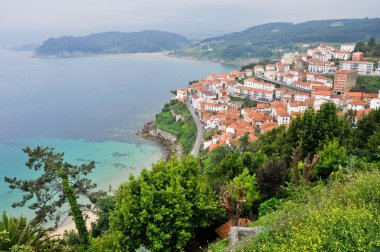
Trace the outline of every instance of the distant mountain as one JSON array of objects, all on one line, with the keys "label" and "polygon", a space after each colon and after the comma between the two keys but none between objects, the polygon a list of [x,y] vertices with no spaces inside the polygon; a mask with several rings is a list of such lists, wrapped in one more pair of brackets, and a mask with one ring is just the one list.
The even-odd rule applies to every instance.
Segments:
[{"label": "distant mountain", "polygon": [[71,56],[91,54],[105,54],[128,53],[141,53],[158,52],[168,50],[172,50],[184,48],[190,45],[190,41],[186,38],[180,35],[172,33],[159,31],[147,30],[149,31],[133,32],[129,33],[121,32],[108,32],[93,34],[83,37],[66,36],[57,38],[51,38],[43,42],[41,46],[36,49],[35,53],[39,56]]},{"label": "distant mountain", "polygon": [[278,50],[283,51],[297,49],[297,43],[307,43],[324,42],[333,43],[356,42],[360,40],[366,40],[372,36],[380,39],[380,18],[376,18],[370,19],[366,18],[364,19],[348,19],[332,20],[310,21],[298,24],[286,23],[271,23],[252,27],[242,31],[206,39],[188,49],[177,52],[178,55],[199,57],[202,58],[232,60],[240,58],[259,57],[270,57],[277,54]]}]

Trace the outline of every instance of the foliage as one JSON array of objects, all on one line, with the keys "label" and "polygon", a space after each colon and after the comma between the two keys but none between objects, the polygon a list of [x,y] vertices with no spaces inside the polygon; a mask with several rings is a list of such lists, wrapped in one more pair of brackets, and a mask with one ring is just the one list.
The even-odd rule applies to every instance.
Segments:
[{"label": "foliage", "polygon": [[350,91],[355,92],[377,93],[380,89],[380,76],[358,76],[357,81],[357,85],[350,90]]},{"label": "foliage", "polygon": [[229,240],[225,239],[224,240],[220,240],[213,243],[209,245],[208,250],[209,251],[225,251],[225,250],[229,245]]},{"label": "foliage", "polygon": [[[195,142],[197,133],[197,128],[195,123],[192,117],[185,104],[175,100],[173,100],[168,104],[166,104],[160,113],[156,115],[156,124],[157,128],[170,133],[176,136],[179,142],[182,146],[184,154],[188,154],[191,151]],[[178,115],[185,117],[184,121],[176,121],[172,113],[172,111]]]},{"label": "foliage", "polygon": [[237,176],[225,186],[222,186],[221,190],[222,205],[226,210],[234,226],[237,226],[240,218],[244,211],[244,209],[248,209],[252,206],[253,202],[259,199],[259,195],[256,184],[256,175],[250,175],[248,169],[244,168],[243,173]]},{"label": "foliage", "polygon": [[259,216],[261,217],[272,212],[273,212],[278,209],[282,207],[283,203],[283,201],[278,199],[274,197],[267,200],[260,204],[260,205],[258,209]]},{"label": "foliage", "polygon": [[55,153],[53,148],[46,148],[38,147],[34,149],[28,147],[23,150],[30,158],[26,164],[27,168],[40,172],[40,176],[36,179],[26,180],[20,180],[16,178],[11,178],[5,177],[5,181],[11,185],[8,186],[12,189],[18,189],[25,193],[21,201],[12,205],[14,207],[23,207],[29,200],[36,199],[28,208],[35,210],[36,216],[33,221],[34,224],[48,221],[48,219],[55,220],[56,226],[60,220],[60,215],[59,210],[65,203],[69,203],[70,207],[70,215],[72,215],[74,220],[83,244],[88,244],[88,233],[80,207],[90,207],[77,204],[77,198],[82,195],[92,200],[97,193],[91,192],[96,186],[91,180],[85,177],[95,168],[94,162],[78,166],[67,163],[63,161],[63,153]]},{"label": "foliage", "polygon": [[109,231],[109,217],[112,210],[114,210],[115,206],[115,201],[114,196],[110,195],[106,195],[100,198],[99,198],[95,205],[93,212],[97,215],[97,219],[95,223],[92,223],[91,231],[93,237],[97,237]]},{"label": "foliage", "polygon": [[370,57],[374,56],[376,57],[380,56],[380,41],[379,43],[377,42],[375,37],[370,37],[367,42],[367,43],[360,41],[356,43],[355,51],[359,51],[365,53],[365,56],[369,56]]},{"label": "foliage", "polygon": [[319,111],[315,112],[309,109],[301,116],[296,117],[295,119],[291,121],[287,134],[287,139],[295,149],[300,143],[302,152],[301,158],[303,159],[309,156],[312,156],[322,149],[326,144],[334,139],[338,141],[340,146],[348,146],[351,142],[351,129],[347,120],[338,116],[337,109],[333,103],[326,103],[321,106]]},{"label": "foliage", "polygon": [[261,156],[262,161],[259,163],[260,167],[264,166],[269,156],[270,157],[278,159],[283,159],[289,162],[289,158],[291,151],[291,146],[288,140],[287,130],[285,126],[279,126],[269,131],[259,135],[259,140],[252,142],[252,150],[255,154],[255,156]]},{"label": "foliage", "polygon": [[376,132],[380,130],[380,110],[372,110],[370,113],[357,122],[357,126],[355,130],[354,131],[354,151],[360,155],[372,156],[371,155],[371,151],[373,151],[371,144],[373,144],[374,138],[372,139],[370,143],[368,142],[372,135]]},{"label": "foliage", "polygon": [[345,147],[341,146],[339,146],[339,144],[337,140],[333,140],[333,141],[329,143],[319,152],[320,160],[318,164],[316,166],[316,171],[317,175],[321,177],[326,179],[332,172],[337,172],[340,166],[344,166],[346,165],[347,155],[347,151]]},{"label": "foliage", "polygon": [[227,181],[231,180],[243,172],[244,168],[243,158],[242,157],[241,152],[239,148],[234,146],[222,146],[210,153],[207,162],[206,160],[207,166],[205,167],[205,171],[208,176],[208,179],[213,188],[218,188]]},{"label": "foliage", "polygon": [[263,199],[267,199],[277,195],[281,192],[285,183],[287,179],[288,172],[288,168],[286,162],[279,160],[272,159],[265,167],[261,168],[257,171],[257,183],[260,191],[260,195]]},{"label": "foliage", "polygon": [[241,68],[241,71],[244,71],[246,69],[253,69],[255,66],[259,65],[264,66],[268,64],[270,64],[273,62],[267,59],[264,60],[260,61],[256,63],[252,63],[245,65],[244,64]]},{"label": "foliage", "polygon": [[[246,199],[246,206],[249,207],[251,206],[253,202],[259,199],[259,194],[257,189],[256,176],[255,174],[251,175],[250,174],[248,169],[244,168],[243,172],[239,175],[235,177],[232,181],[229,182],[227,187],[232,191],[236,191],[236,188],[243,188]],[[237,197],[236,199],[237,192],[233,193],[233,197],[236,201]]]},{"label": "foliage", "polygon": [[284,203],[284,207],[261,218],[255,225],[266,225],[266,230],[243,247],[240,251],[302,251],[306,249],[314,251],[375,251],[380,249],[380,235],[378,231],[380,227],[379,201],[380,197],[380,172],[376,170],[371,172],[357,173],[344,182],[338,181],[332,181],[327,187],[321,184],[312,188],[303,188],[293,195],[291,199]]},{"label": "foliage", "polygon": [[[230,61],[234,61],[241,59],[276,58],[281,53],[303,50],[302,44],[307,43],[319,43],[323,42],[338,43],[353,42],[368,38],[368,36],[373,36],[380,39],[380,19],[375,18],[373,19],[358,19],[328,20],[310,21],[297,24],[287,23],[270,23],[251,27],[242,31],[232,33],[217,37],[207,39],[189,48],[176,52],[177,55],[184,56],[190,56],[198,58],[215,59],[220,59]],[[340,26],[331,25],[338,22],[345,24]],[[296,45],[301,43],[301,47]],[[278,49],[282,49],[280,53]]]},{"label": "foliage", "polygon": [[111,215],[111,233],[119,231],[122,235],[120,241],[123,248],[128,251],[136,249],[143,244],[154,251],[158,251],[167,248],[182,250],[194,234],[195,229],[200,228],[205,228],[209,226],[220,217],[222,213],[219,207],[219,201],[216,195],[211,189],[201,172],[201,168],[197,159],[193,157],[186,157],[181,160],[173,157],[169,162],[161,161],[154,164],[151,171],[143,170],[138,178],[131,176],[128,183],[123,184],[115,193],[116,208]]},{"label": "foliage", "polygon": [[44,241],[48,239],[48,230],[44,229],[39,225],[34,225],[30,222],[28,222],[26,218],[22,216],[18,217],[18,218],[11,216],[8,217],[6,213],[2,212],[2,217],[0,221],[0,251],[6,251],[10,249],[15,246],[27,246],[35,250],[40,249],[44,246]]},{"label": "foliage", "polygon": [[104,235],[94,238],[92,238],[91,241],[90,251],[96,252],[100,251],[105,252],[123,252],[128,251],[122,246],[120,242],[123,238],[123,235],[119,232],[114,232],[107,234],[102,234]]}]

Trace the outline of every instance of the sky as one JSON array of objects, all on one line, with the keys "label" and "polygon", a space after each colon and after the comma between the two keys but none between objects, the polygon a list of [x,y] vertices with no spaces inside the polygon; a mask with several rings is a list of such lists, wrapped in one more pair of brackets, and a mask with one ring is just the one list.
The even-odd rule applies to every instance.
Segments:
[{"label": "sky", "polygon": [[144,30],[158,30],[175,32],[193,39],[200,39],[242,30],[252,26],[272,22],[291,22],[296,23],[313,20],[349,18],[379,17],[380,0],[259,0],[123,0],[0,0],[0,45],[7,46],[35,43],[39,44],[49,37],[57,37],[65,35],[79,36],[97,32],[110,31],[117,31],[130,32]]}]

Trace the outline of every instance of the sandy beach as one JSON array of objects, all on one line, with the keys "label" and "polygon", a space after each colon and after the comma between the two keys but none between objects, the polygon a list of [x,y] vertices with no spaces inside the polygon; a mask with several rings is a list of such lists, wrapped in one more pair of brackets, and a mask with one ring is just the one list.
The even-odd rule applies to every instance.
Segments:
[{"label": "sandy beach", "polygon": [[[52,236],[56,236],[63,237],[63,235],[65,232],[66,231],[76,230],[75,224],[72,218],[68,218],[63,224],[54,231],[52,232],[51,233]],[[96,221],[97,217],[94,213],[90,212],[86,212],[87,219],[86,220],[86,225],[88,230],[92,229],[91,228],[91,223]]]}]

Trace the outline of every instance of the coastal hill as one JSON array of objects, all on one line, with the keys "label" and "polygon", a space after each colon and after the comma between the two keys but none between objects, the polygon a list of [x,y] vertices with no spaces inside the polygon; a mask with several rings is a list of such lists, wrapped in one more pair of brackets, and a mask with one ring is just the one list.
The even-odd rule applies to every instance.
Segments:
[{"label": "coastal hill", "polygon": [[41,46],[36,49],[35,54],[38,56],[77,56],[91,54],[104,54],[127,53],[145,53],[156,52],[179,49],[189,46],[191,42],[186,38],[177,34],[166,32],[150,30],[128,33],[124,32],[108,32],[92,34],[87,36],[81,37],[66,36],[57,38],[50,38],[43,42]]},{"label": "coastal hill", "polygon": [[295,24],[282,22],[265,24],[251,27],[242,31],[206,39],[189,48],[175,52],[178,56],[182,56],[211,59],[216,59],[228,61],[245,58],[266,58],[276,56],[280,49],[280,53],[302,49],[304,44],[324,42],[331,43],[337,43],[356,42],[360,40],[366,40],[370,37],[380,38],[380,18],[345,19],[311,21]]}]

